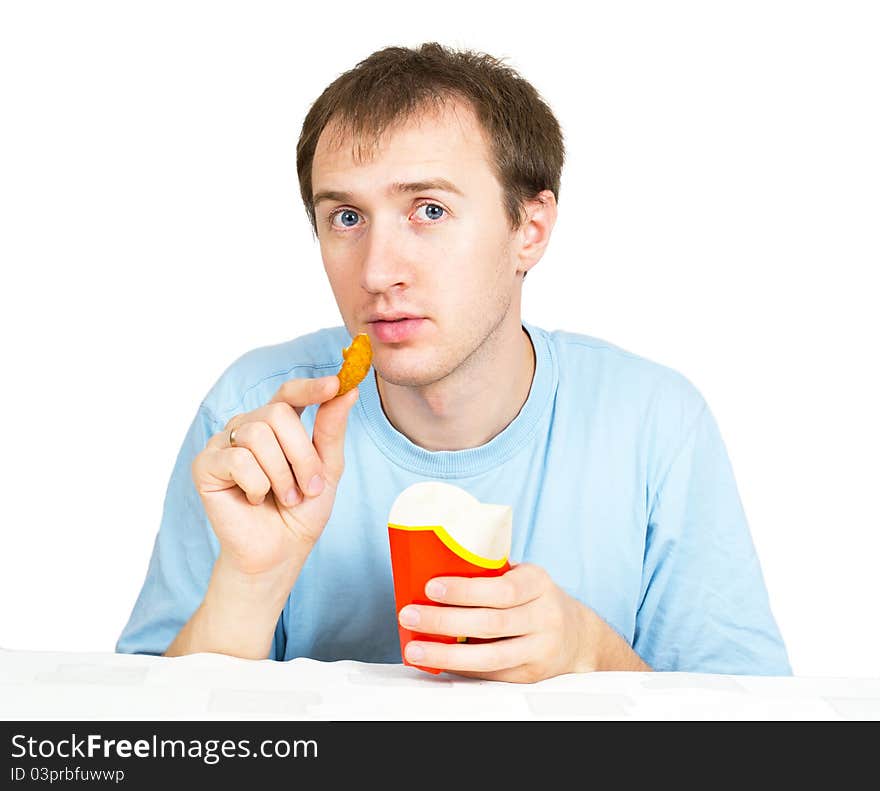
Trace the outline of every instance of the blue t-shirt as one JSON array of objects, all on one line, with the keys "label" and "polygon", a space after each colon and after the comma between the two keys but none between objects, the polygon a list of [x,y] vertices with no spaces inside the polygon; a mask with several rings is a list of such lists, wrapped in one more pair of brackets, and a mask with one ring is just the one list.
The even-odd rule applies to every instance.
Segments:
[{"label": "blue t-shirt", "polygon": [[[360,386],[360,397],[350,413],[345,441],[345,467],[330,520],[304,566],[278,621],[270,657],[401,663],[387,529],[389,509],[400,491],[417,481],[440,480],[460,486],[483,502],[509,504],[513,509],[512,561],[537,563],[566,592],[595,610],[654,670],[786,676],[791,673],[784,643],[777,628],[725,446],[714,418],[699,391],[682,374],[595,338],[563,331],[550,332],[523,321],[535,350],[536,368],[528,398],[515,419],[486,445],[455,451],[430,451],[419,447],[395,429],[384,414],[372,371]],[[191,477],[192,460],[232,416],[264,406],[287,379],[320,377],[337,372],[350,337],[342,325],[246,353],[229,366],[204,398],[186,435],[168,484],[161,522],[143,587],[116,647],[117,652],[162,655],[203,600],[219,546]],[[301,420],[311,434],[316,406],[304,410]]]}]

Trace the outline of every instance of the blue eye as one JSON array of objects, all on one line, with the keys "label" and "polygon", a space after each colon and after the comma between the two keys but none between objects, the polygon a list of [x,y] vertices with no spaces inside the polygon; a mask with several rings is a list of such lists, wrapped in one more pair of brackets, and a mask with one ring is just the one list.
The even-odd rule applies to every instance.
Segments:
[{"label": "blue eye", "polygon": [[357,224],[358,220],[358,214],[351,210],[344,210],[337,215],[339,216],[343,225],[347,227],[351,227]]},{"label": "blue eye", "polygon": [[433,220],[437,220],[445,213],[445,209],[437,204],[428,203],[420,205],[417,211],[424,209],[427,219]]}]

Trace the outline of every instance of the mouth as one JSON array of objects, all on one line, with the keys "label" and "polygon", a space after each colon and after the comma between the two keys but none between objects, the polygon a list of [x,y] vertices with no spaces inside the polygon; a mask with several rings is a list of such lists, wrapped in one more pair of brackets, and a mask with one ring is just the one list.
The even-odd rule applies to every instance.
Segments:
[{"label": "mouth", "polygon": [[384,317],[368,322],[368,332],[379,341],[385,343],[398,343],[412,338],[421,328],[427,320],[423,317],[405,316],[397,317]]}]

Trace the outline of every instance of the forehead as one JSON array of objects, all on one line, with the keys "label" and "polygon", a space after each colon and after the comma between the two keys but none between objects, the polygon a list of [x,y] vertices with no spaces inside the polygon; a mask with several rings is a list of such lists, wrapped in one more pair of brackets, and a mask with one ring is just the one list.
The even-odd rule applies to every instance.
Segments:
[{"label": "forehead", "polygon": [[313,193],[324,190],[353,188],[355,181],[384,177],[394,181],[417,180],[426,176],[447,178],[461,186],[480,178],[493,178],[489,148],[484,130],[469,106],[460,102],[448,101],[438,107],[429,107],[387,128],[377,140],[354,137],[349,129],[332,122],[324,129],[317,144],[312,166]]}]

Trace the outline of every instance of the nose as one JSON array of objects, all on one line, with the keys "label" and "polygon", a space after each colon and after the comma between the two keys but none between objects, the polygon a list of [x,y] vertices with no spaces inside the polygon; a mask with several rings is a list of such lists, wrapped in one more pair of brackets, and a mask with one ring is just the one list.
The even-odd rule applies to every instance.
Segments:
[{"label": "nose", "polygon": [[383,221],[377,217],[369,229],[364,239],[363,256],[361,263],[361,286],[370,293],[381,293],[393,288],[407,286],[409,279],[409,269],[405,261],[405,245],[401,234],[394,228],[392,220]]}]

